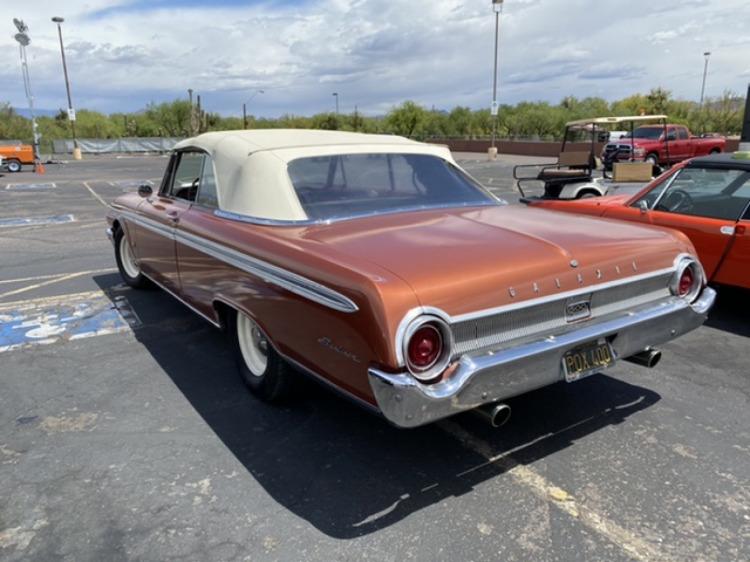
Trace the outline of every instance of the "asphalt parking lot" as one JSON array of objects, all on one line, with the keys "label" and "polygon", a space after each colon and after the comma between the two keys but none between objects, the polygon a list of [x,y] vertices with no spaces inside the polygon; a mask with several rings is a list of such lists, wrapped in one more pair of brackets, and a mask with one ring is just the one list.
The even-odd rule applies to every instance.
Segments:
[{"label": "asphalt parking lot", "polygon": [[[258,403],[242,386],[223,335],[160,290],[136,291],[121,285],[103,220],[107,202],[145,180],[158,181],[167,160],[157,157],[89,159],[49,168],[43,177],[27,172],[0,177],[0,558],[10,560],[392,560],[613,560],[749,560],[750,556],[750,303],[747,292],[719,289],[720,299],[706,326],[665,346],[663,360],[653,371],[623,362],[609,372],[571,384],[562,383],[510,400],[514,416],[506,426],[493,430],[475,416],[465,415],[415,430],[400,430],[309,383],[283,408]],[[482,156],[458,155],[478,180],[513,202],[518,200],[510,181],[513,156],[489,164]]]}]

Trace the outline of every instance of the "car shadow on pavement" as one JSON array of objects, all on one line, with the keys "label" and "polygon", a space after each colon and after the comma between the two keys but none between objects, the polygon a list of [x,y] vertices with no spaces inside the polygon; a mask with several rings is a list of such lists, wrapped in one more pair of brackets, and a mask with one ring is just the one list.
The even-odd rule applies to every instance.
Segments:
[{"label": "car shadow on pavement", "polygon": [[[119,282],[117,275],[96,276],[97,283],[112,297],[124,294],[143,325],[134,331],[137,340],[145,347],[210,428],[274,500],[327,535],[339,539],[351,539],[381,530],[424,508],[467,493],[483,483],[503,475],[511,465],[507,460],[493,463],[447,431],[445,422],[411,430],[399,429],[300,376],[299,391],[282,407],[264,404],[249,394],[236,372],[233,356],[224,335],[160,290],[140,291],[111,287]],[[487,423],[470,413],[456,416],[446,424],[481,442],[494,455],[512,451],[512,462],[528,464],[572,446],[576,441],[602,429],[622,423],[630,416],[660,401],[658,393],[600,374],[574,384],[561,383],[507,401],[515,412],[510,422],[500,429],[491,429]]]},{"label": "car shadow on pavement", "polygon": [[714,328],[741,336],[750,337],[750,295],[750,290],[727,286],[716,287],[718,295],[716,303],[710,312],[706,325]]}]

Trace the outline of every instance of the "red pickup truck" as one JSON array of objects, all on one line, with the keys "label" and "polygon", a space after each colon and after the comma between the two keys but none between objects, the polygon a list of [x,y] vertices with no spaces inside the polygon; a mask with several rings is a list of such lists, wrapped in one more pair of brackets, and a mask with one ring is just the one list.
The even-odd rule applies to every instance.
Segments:
[{"label": "red pickup truck", "polygon": [[679,162],[691,158],[721,152],[725,149],[726,139],[722,137],[714,137],[700,138],[692,135],[686,126],[670,124],[666,126],[668,136],[665,140],[664,125],[645,125],[635,128],[632,134],[628,133],[617,140],[611,141],[605,146],[602,156],[605,167],[610,168],[615,161],[630,161],[632,152],[632,159],[636,161],[649,161],[655,165],[667,165]]}]

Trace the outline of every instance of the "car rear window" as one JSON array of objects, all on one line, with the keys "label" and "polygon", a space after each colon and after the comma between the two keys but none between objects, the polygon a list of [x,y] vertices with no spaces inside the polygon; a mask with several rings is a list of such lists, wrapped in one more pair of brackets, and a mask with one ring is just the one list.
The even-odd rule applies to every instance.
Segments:
[{"label": "car rear window", "polygon": [[289,175],[300,202],[309,218],[317,220],[326,220],[374,214],[440,207],[486,205],[497,204],[497,200],[457,168],[446,161],[435,156],[416,154],[374,154],[336,155],[302,158],[291,161],[288,166]]}]

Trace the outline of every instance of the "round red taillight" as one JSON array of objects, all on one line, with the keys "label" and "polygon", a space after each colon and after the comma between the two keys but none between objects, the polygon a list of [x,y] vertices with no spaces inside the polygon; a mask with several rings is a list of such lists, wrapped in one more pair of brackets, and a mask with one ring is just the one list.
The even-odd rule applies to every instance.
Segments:
[{"label": "round red taillight", "polygon": [[431,325],[423,325],[413,332],[407,346],[408,361],[413,368],[420,370],[426,370],[433,366],[441,355],[443,348],[443,339],[439,330],[435,327]]},{"label": "round red taillight", "polygon": [[692,291],[694,287],[695,279],[694,273],[692,267],[686,267],[683,271],[679,280],[678,289],[678,295],[681,297],[685,297]]}]

